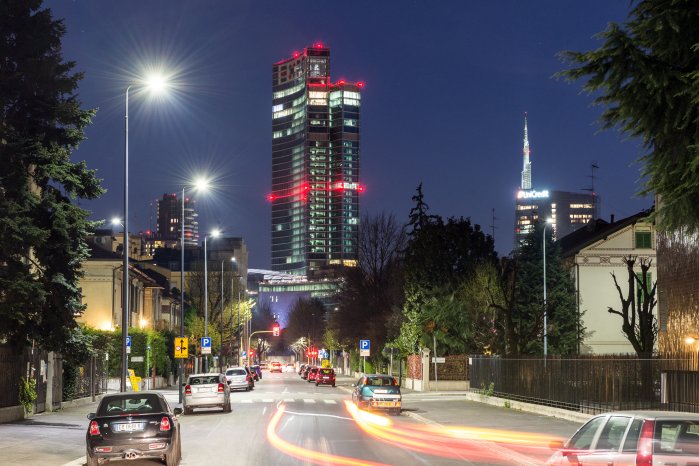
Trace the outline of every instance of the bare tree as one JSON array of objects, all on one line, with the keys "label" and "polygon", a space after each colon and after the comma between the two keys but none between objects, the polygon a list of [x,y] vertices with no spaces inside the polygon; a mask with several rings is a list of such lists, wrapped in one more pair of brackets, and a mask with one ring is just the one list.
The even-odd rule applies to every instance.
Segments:
[{"label": "bare tree", "polygon": [[611,307],[607,308],[609,313],[621,316],[623,320],[622,330],[633,347],[639,358],[648,359],[652,357],[654,345],[658,334],[657,320],[654,313],[654,308],[657,302],[656,297],[656,283],[650,283],[649,272],[652,263],[652,259],[640,258],[639,263],[641,270],[640,276],[633,270],[637,259],[635,256],[628,256],[623,259],[627,267],[627,294],[625,298],[614,272],[611,273],[621,302],[621,310],[619,311]]}]

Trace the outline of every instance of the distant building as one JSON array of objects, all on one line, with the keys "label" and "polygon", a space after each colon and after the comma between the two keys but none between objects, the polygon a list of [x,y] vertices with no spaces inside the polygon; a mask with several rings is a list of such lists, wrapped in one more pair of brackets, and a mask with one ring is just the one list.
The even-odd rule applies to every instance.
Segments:
[{"label": "distant building", "polygon": [[[175,244],[179,244],[181,240],[181,232],[180,225],[182,221],[182,199],[177,199],[177,194],[164,194],[162,200],[158,200],[157,211],[157,228],[154,239]],[[186,247],[193,247],[198,245],[199,239],[197,216],[195,209],[195,201],[190,198],[185,198],[184,203],[184,241]]]},{"label": "distant building", "polygon": [[[581,354],[613,354],[628,353],[635,354],[634,350],[622,331],[623,318],[608,312],[609,306],[620,311],[621,304],[618,292],[610,275],[613,271],[625,296],[628,291],[627,287],[628,275],[624,258],[630,256],[651,260],[652,264],[649,273],[650,283],[657,281],[656,254],[656,231],[653,223],[648,218],[650,211],[643,211],[629,217],[616,221],[607,222],[601,219],[597,219],[558,240],[564,261],[571,268],[576,288],[576,302],[585,332],[580,350]],[[640,273],[640,268],[637,260],[637,272]],[[656,317],[659,309],[656,305]]]},{"label": "distant building", "polygon": [[590,193],[581,193],[544,189],[532,189],[532,163],[530,157],[530,148],[528,135],[527,116],[525,112],[523,148],[523,167],[520,188],[516,193],[515,200],[516,205],[514,230],[515,236],[515,249],[519,246],[524,238],[533,230],[537,222],[551,220],[553,224],[553,230],[554,238],[562,238],[599,216],[600,199],[592,189]]},{"label": "distant building", "polygon": [[272,207],[272,270],[308,276],[331,267],[356,266],[358,257],[359,199],[363,188],[360,183],[360,108],[363,83],[340,80],[332,83],[330,76],[330,50],[319,42],[272,66],[272,191],[269,197]]}]

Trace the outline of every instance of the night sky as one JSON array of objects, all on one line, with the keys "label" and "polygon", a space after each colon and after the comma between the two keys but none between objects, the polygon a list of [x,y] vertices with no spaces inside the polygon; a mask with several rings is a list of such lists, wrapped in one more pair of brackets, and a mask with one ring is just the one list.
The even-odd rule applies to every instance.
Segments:
[{"label": "night sky", "polygon": [[361,180],[366,187],[361,204],[363,214],[389,213],[406,222],[416,187],[422,181],[425,199],[434,215],[469,217],[489,232],[494,207],[496,247],[500,254],[508,254],[513,246],[514,194],[520,183],[524,112],[528,112],[534,189],[580,190],[590,187],[590,164],[598,164],[595,190],[602,198],[602,217],[624,217],[651,206],[651,200],[638,198],[640,166],[633,162],[643,151],[638,142],[613,131],[600,132],[596,120],[601,110],[591,106],[592,97],[581,93],[579,87],[551,77],[565,66],[556,55],[563,50],[588,50],[601,44],[592,37],[611,21],[623,21],[628,14],[629,1],[376,1],[330,2],[312,1],[51,0],[45,3],[68,27],[63,43],[64,58],[77,62],[76,69],[86,74],[78,90],[84,108],[100,108],[73,160],[87,160],[109,192],[97,201],[81,202],[96,221],[123,214],[124,93],[126,86],[153,70],[163,70],[173,83],[168,95],[154,98],[136,89],[130,95],[130,231],[155,228],[155,200],[172,193],[197,176],[207,174],[215,180],[215,190],[197,197],[201,233],[221,226],[227,236],[242,236],[249,249],[250,267],[267,268],[270,263],[270,207],[265,199],[271,188],[271,65],[320,40],[331,49],[331,78],[365,82],[361,112]]}]

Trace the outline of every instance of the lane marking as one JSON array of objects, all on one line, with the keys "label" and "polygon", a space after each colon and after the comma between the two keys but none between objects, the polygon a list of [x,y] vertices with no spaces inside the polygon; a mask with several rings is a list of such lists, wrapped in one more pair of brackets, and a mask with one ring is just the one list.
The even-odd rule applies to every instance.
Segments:
[{"label": "lane marking", "polygon": [[311,413],[299,412],[289,411],[285,410],[284,412],[288,414],[298,415],[300,416],[323,417],[327,417],[339,419],[344,420],[354,421],[354,419],[353,418],[336,415],[327,414],[321,413]]},{"label": "lane marking", "polygon": [[260,401],[263,401],[261,402],[268,403],[273,403],[274,401],[274,399],[264,399]]},{"label": "lane marking", "polygon": [[253,403],[253,400],[249,399],[243,399],[245,400],[240,400],[240,403],[251,404]]},{"label": "lane marking", "polygon": [[324,403],[327,404],[336,404],[338,403],[334,400],[329,400],[328,399],[324,400]]},{"label": "lane marking", "polygon": [[283,399],[283,402],[288,403],[293,403],[297,401],[294,399]]},{"label": "lane marking", "polygon": [[304,403],[313,404],[314,404],[317,402],[313,399],[303,399]]}]

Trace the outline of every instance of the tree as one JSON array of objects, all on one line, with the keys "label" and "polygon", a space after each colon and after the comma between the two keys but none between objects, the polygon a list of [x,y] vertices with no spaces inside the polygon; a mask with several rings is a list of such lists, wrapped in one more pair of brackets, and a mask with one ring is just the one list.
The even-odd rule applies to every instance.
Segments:
[{"label": "tree", "polygon": [[621,302],[621,310],[616,310],[612,307],[608,307],[608,312],[622,317],[622,330],[636,352],[639,358],[648,359],[652,357],[654,346],[658,333],[658,326],[654,311],[657,301],[655,297],[656,291],[656,283],[650,283],[649,272],[652,263],[650,259],[641,258],[639,264],[641,269],[640,276],[635,272],[634,268],[637,258],[633,256],[623,258],[627,268],[627,293],[625,297],[614,273],[611,274]]},{"label": "tree", "polygon": [[288,316],[287,326],[283,331],[290,341],[294,341],[304,337],[309,341],[311,346],[317,346],[322,340],[325,330],[325,316],[326,312],[322,302],[317,299],[314,298],[310,299],[299,299],[292,308]]},{"label": "tree", "polygon": [[103,193],[99,180],[84,162],[73,163],[69,157],[84,138],[84,131],[96,111],[82,109],[76,91],[83,74],[74,72],[75,63],[62,60],[61,40],[66,31],[62,21],[54,20],[49,9],[41,9],[41,0],[7,0],[0,3],[0,101],[2,110],[0,125],[0,150],[2,157],[0,168],[0,336],[20,347],[32,339],[48,350],[63,350],[76,326],[75,317],[84,310],[78,285],[83,261],[89,256],[85,238],[96,225],[87,220],[89,212],[72,204],[77,199],[95,199]]},{"label": "tree", "polygon": [[690,233],[699,230],[699,173],[696,168],[699,157],[699,105],[699,27],[697,21],[699,14],[699,3],[693,0],[641,0],[631,11],[628,20],[622,25],[611,23],[598,37],[605,41],[599,49],[587,52],[563,52],[563,58],[573,67],[559,74],[570,81],[586,79],[582,89],[596,96],[594,102],[605,107],[600,119],[603,129],[616,128],[633,137],[640,137],[648,152],[640,158],[645,184],[641,194],[655,193],[661,198],[656,210],[658,228],[671,231],[685,226]]}]

